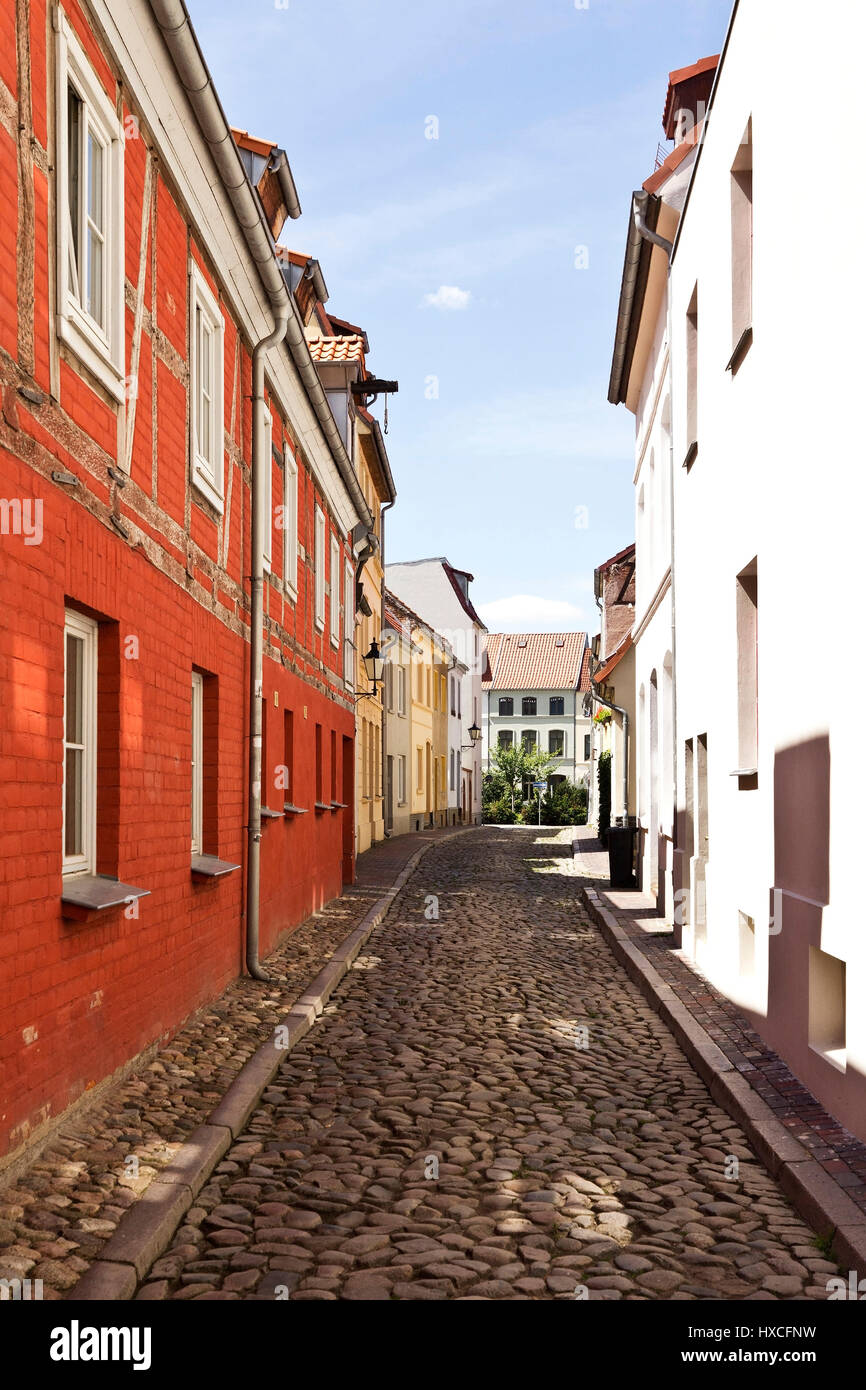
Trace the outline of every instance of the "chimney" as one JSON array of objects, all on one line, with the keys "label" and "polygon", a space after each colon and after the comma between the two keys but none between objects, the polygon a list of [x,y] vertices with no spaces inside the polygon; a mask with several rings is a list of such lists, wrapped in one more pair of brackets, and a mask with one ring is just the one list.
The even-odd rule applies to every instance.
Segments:
[{"label": "chimney", "polygon": [[702,125],[720,56],[719,54],[700,60],[688,67],[673,71],[669,75],[669,83],[663,116],[663,126],[666,137],[678,146],[686,141],[694,144],[697,128]]}]

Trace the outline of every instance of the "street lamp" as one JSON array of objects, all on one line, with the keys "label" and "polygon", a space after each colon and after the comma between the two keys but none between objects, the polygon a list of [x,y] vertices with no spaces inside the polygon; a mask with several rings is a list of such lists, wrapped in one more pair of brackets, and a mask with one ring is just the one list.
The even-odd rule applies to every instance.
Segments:
[{"label": "street lamp", "polygon": [[368,679],[372,684],[372,693],[375,697],[377,691],[377,685],[382,683],[385,663],[375,639],[373,639],[369,649],[363,658],[365,670]]},{"label": "street lamp", "polygon": [[462,749],[473,747],[481,738],[482,731],[478,725],[474,723],[470,727],[468,731],[471,740],[470,744],[461,746]]}]

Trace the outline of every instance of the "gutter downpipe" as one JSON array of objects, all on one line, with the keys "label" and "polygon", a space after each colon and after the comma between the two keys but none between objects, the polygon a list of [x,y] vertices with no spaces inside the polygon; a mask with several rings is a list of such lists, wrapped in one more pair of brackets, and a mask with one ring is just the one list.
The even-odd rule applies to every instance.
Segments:
[{"label": "gutter downpipe", "polygon": [[[252,531],[249,744],[249,794],[246,917],[246,962],[251,977],[268,983],[271,979],[259,962],[259,896],[260,884],[263,640],[262,636],[264,583],[262,545],[264,526],[264,472],[262,454],[270,435],[264,428],[264,354],[283,340],[291,326],[290,345],[295,364],[310,396],[342,477],[354,485],[347,487],[362,516],[370,516],[307,347],[296,307],[275,257],[273,238],[252,188],[196,38],[184,0],[151,0],[151,8],[233,207],[270,301],[275,327],[253,348]],[[342,451],[342,459],[333,444],[334,436]],[[306,356],[299,352],[299,337]]]},{"label": "gutter downpipe", "polygon": [[[592,669],[590,669],[590,681],[593,698],[605,707],[620,715],[622,719],[623,735],[623,757],[622,786],[623,820],[627,825],[629,810],[628,783],[629,751],[629,719],[628,712],[599,693]],[[596,596],[596,603],[603,618],[601,597]],[[592,663],[593,654],[590,648],[590,658]]]},{"label": "gutter downpipe", "polygon": [[[670,553],[671,587],[671,711],[672,733],[672,832],[674,853],[679,847],[678,802],[678,763],[677,679],[675,532],[675,506],[673,410],[672,308],[671,299],[671,264],[674,244],[659,236],[646,226],[643,215],[648,195],[643,190],[635,193],[634,223],[639,233],[665,252],[668,262],[666,290],[666,327],[668,354],[669,446],[669,479]],[[673,921],[677,946],[682,945],[682,922],[676,923],[679,914],[678,889],[673,885]]]},{"label": "gutter downpipe", "polygon": [[275,329],[254,347],[252,362],[252,387],[253,433],[252,446],[251,613],[249,699],[249,787],[246,926],[246,965],[251,977],[263,982],[272,982],[273,978],[259,963],[261,850],[262,764],[263,630],[264,580],[263,544],[265,524],[265,478],[271,459],[262,457],[265,449],[270,453],[270,431],[265,429],[265,354],[284,339],[289,313],[288,305],[278,314]]}]

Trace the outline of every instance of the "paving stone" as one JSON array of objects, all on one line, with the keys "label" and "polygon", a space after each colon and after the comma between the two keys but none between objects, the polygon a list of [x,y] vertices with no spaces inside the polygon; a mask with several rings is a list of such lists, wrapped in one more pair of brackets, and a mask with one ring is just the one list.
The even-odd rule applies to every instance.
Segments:
[{"label": "paving stone", "polygon": [[[372,937],[357,947],[352,968],[312,1029],[285,1054],[245,1123],[190,1204],[137,1294],[141,1299],[250,1300],[334,1301],[563,1300],[585,1285],[592,1300],[826,1298],[826,1279],[836,1272],[731,1119],[721,1110],[670,1032],[619,965],[581,902],[569,828],[525,832],[486,827],[434,843]],[[359,918],[351,896],[293,934],[276,957],[284,982],[297,981],[296,992],[241,981],[205,1010],[142,1073],[115,1087],[113,1105],[99,1104],[64,1151],[58,1146],[4,1195],[0,1208],[0,1274],[46,1269],[56,1296],[93,1261],[139,1203],[142,1189],[116,1178],[122,1155],[135,1151],[151,1187],[170,1187],[171,1164],[183,1141],[202,1127],[246,1058],[253,1056]],[[577,1049],[568,1031],[578,1022],[589,1026],[590,1047]],[[426,894],[439,897],[440,921],[423,923]],[[741,1160],[738,1180],[724,1179],[724,1159],[733,1153]],[[439,1160],[439,1178],[424,1176],[430,1154]]]}]

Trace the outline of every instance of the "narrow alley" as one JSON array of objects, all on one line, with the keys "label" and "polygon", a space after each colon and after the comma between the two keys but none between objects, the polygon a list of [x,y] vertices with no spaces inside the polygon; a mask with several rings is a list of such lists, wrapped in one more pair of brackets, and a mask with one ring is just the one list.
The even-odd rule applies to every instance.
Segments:
[{"label": "narrow alley", "polygon": [[716,1105],[668,1030],[625,976],[579,901],[570,830],[484,827],[432,846],[312,1031],[288,1056],[241,1139],[229,1150],[137,1296],[141,1299],[752,1299],[825,1298],[834,1266],[749,1147],[739,1127]]}]

